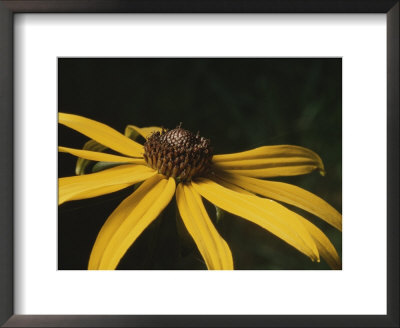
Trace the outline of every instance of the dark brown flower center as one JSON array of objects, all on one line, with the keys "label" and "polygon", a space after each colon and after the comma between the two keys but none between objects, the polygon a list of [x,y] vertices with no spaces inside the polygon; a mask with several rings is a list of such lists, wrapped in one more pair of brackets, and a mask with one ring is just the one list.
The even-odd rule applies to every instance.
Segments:
[{"label": "dark brown flower center", "polygon": [[211,166],[212,150],[210,146],[210,140],[200,137],[198,133],[195,135],[189,131],[182,129],[180,126],[172,130],[164,130],[161,132],[155,132],[148,138],[144,144],[144,158],[148,165],[162,174],[168,177],[176,178],[180,181],[187,181],[196,176],[202,175],[208,172]]}]

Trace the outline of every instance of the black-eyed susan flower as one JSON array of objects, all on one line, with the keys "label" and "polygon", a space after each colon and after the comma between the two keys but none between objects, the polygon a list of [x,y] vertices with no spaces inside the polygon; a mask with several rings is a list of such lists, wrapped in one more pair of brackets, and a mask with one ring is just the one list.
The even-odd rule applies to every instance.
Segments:
[{"label": "black-eyed susan flower", "polygon": [[[69,201],[94,197],[117,191],[138,183],[142,184],[116,208],[108,218],[98,234],[89,259],[88,269],[114,270],[126,252],[139,236],[159,215],[175,196],[178,209],[184,224],[194,241],[208,269],[234,269],[234,261],[229,246],[217,231],[203,204],[202,197],[224,210],[256,224],[272,233],[314,261],[318,261],[322,258],[334,269],[341,268],[341,261],[334,247],[324,233],[309,221],[281,204],[286,203],[312,213],[341,231],[341,214],[319,197],[294,185],[261,179],[280,176],[291,176],[309,173],[315,170],[324,171],[323,163],[317,154],[303,147],[286,145],[261,147],[246,151],[232,154],[213,155],[210,141],[179,126],[171,131],[156,127],[144,128],[129,126],[125,135],[97,121],[71,114],[59,113],[59,123],[80,132],[93,140],[90,150],[59,147],[59,151],[69,153],[79,158],[77,169],[81,174],[86,160],[111,163],[117,165],[99,172],[59,178],[59,204]],[[142,135],[146,140],[143,146],[126,135]],[[103,152],[108,148],[122,155],[117,155]]]}]

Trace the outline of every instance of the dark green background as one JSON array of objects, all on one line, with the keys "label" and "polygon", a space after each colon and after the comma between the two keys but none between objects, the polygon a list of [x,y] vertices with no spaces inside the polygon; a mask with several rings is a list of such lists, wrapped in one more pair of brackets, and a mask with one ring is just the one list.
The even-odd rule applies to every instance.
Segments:
[{"label": "dark green background", "polygon": [[[339,58],[309,59],[240,58],[212,58],[208,59],[162,58],[97,59],[63,58],[58,61],[58,111],[82,115],[102,122],[122,132],[127,124],[142,126],[156,125],[172,128],[183,121],[183,127],[211,139],[216,154],[242,151],[264,145],[293,144],[310,148],[320,155],[327,171],[325,178],[315,172],[309,175],[277,179],[298,185],[321,196],[341,212],[342,96],[342,62]],[[137,240],[120,263],[119,269],[204,269],[205,265],[194,244],[175,214],[175,205],[173,201],[166,211]],[[327,263],[313,263],[303,255],[277,238],[252,223],[226,213],[216,226],[231,248],[236,269],[328,269]],[[58,230],[58,269],[85,269],[97,234],[107,217],[120,202],[132,192],[132,187],[119,192],[91,199],[66,203],[59,207]],[[59,126],[59,145],[80,148],[88,139],[75,131]],[[325,231],[341,255],[341,233],[310,214],[298,211]],[[74,175],[76,159],[69,154],[59,154],[59,177]],[[214,207],[206,203],[210,216],[214,217]]]}]

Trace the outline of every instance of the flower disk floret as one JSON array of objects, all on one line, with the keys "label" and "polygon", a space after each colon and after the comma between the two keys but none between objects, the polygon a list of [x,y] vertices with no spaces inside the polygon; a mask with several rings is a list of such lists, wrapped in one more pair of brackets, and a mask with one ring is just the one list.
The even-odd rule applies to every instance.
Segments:
[{"label": "flower disk floret", "polygon": [[175,178],[179,181],[183,182],[191,180],[193,177],[200,176],[207,173],[211,168],[212,150],[210,146],[210,140],[183,129],[180,126],[172,130],[167,130],[157,131],[150,135],[144,144],[144,148],[145,152],[143,156],[148,166],[149,166],[165,176]]}]

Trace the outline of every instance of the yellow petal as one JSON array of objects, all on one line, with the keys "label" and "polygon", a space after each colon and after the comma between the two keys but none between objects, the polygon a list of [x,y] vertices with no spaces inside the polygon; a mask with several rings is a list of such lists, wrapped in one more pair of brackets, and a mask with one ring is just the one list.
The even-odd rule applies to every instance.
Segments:
[{"label": "yellow petal", "polygon": [[202,202],[201,198],[191,185],[187,185],[179,184],[176,193],[176,198],[180,214],[186,227],[196,244],[209,270],[233,270],[233,261],[231,252],[225,240],[221,237],[211,221]]},{"label": "yellow petal", "polygon": [[287,176],[294,176],[308,174],[316,170],[319,167],[312,165],[302,165],[298,166],[287,166],[268,168],[261,169],[239,170],[227,170],[225,171],[234,174],[238,174],[251,177],[262,178],[278,177]]},{"label": "yellow petal", "polygon": [[144,180],[158,173],[147,166],[126,164],[99,172],[85,175],[59,178],[59,205],[67,201],[89,198],[102,195],[122,189],[128,186]]},{"label": "yellow petal", "polygon": [[141,198],[155,186],[162,178],[162,176],[157,174],[143,183],[137,190],[128,197],[124,199],[108,218],[102,227],[97,237],[91,252],[88,267],[88,269],[96,270],[98,268],[105,249],[107,246],[111,238],[118,229],[122,223],[131,213],[138,204]]},{"label": "yellow petal", "polygon": [[[89,269],[111,270],[115,269],[123,256],[129,248],[144,230],[161,212],[168,204],[172,198],[175,192],[175,180],[172,178],[166,179],[162,175],[158,175],[143,183],[140,187],[117,208],[109,218],[99,234],[92,252],[93,254],[89,263]],[[100,262],[97,261],[100,256]]]},{"label": "yellow petal", "polygon": [[302,218],[302,222],[305,227],[309,232],[314,239],[321,257],[325,260],[332,269],[337,270],[341,270],[342,266],[340,258],[336,250],[326,235],[318,228],[306,219]]},{"label": "yellow petal", "polygon": [[107,147],[123,154],[133,157],[142,157],[144,151],[142,145],[126,137],[112,128],[104,124],[81,116],[63,113],[59,113],[59,123],[64,125],[81,133]]},{"label": "yellow petal", "polygon": [[136,139],[138,135],[140,135],[144,138],[146,139],[154,132],[161,132],[163,128],[153,126],[151,127],[144,127],[140,128],[134,125],[128,125],[125,129],[125,136],[134,140]]},{"label": "yellow petal", "polygon": [[[93,189],[85,191],[84,194],[75,196],[73,199],[68,199],[67,201],[92,198],[103,195],[108,194],[127,188],[133,184],[131,183],[124,183],[126,184],[107,185],[109,186],[100,187]],[[62,203],[58,204],[61,205]]]},{"label": "yellow petal", "polygon": [[274,201],[259,197],[236,192],[223,187],[212,181],[204,178],[199,178],[192,182],[193,187],[205,198],[217,206],[227,211],[250,221],[258,225],[274,234],[312,259],[319,261],[319,254],[313,238],[309,234],[299,220],[300,216]]},{"label": "yellow petal", "polygon": [[248,176],[259,177],[289,176],[309,173],[314,170],[319,169],[322,175],[324,172],[324,167],[321,158],[315,152],[303,147],[287,145],[279,146],[265,146],[238,153],[218,155],[213,155],[213,162],[216,168]]},{"label": "yellow petal", "polygon": [[227,181],[227,179],[225,180],[217,176],[213,176],[211,179],[220,185],[228,189],[241,193],[249,195],[254,195],[254,194],[242,188],[237,185]]},{"label": "yellow petal", "polygon": [[249,170],[254,169],[259,169],[272,168],[286,166],[298,166],[311,165],[317,166],[314,159],[303,157],[271,157],[273,158],[251,159],[215,162],[219,168],[226,170],[240,170],[245,169]]},{"label": "yellow petal", "polygon": [[279,157],[289,158],[292,157],[304,157],[311,158],[317,161],[322,165],[322,161],[318,155],[310,149],[298,146],[290,145],[278,145],[274,146],[264,146],[241,152],[228,154],[214,155],[213,160],[216,162],[221,162],[241,160],[257,159]]},{"label": "yellow petal", "polygon": [[58,146],[59,152],[64,152],[69,153],[75,156],[93,161],[115,162],[126,163],[132,163],[146,165],[144,159],[138,158],[134,158],[109,154],[100,152],[85,150],[76,149],[65,147]]},{"label": "yellow petal", "polygon": [[[94,151],[98,152],[102,152],[108,148],[98,143],[97,141],[93,140],[89,140],[84,144],[83,149],[84,150]],[[85,168],[89,165],[91,161],[82,158],[78,158],[77,161],[75,171],[76,175],[81,175],[85,173]]]},{"label": "yellow petal", "polygon": [[242,176],[235,174],[223,174],[222,172],[221,176],[224,180],[249,191],[260,195],[293,205],[311,213],[319,217],[334,227],[341,231],[342,225],[342,217],[340,213],[325,201],[312,193],[301,188],[290,184],[273,181],[268,181]]}]

